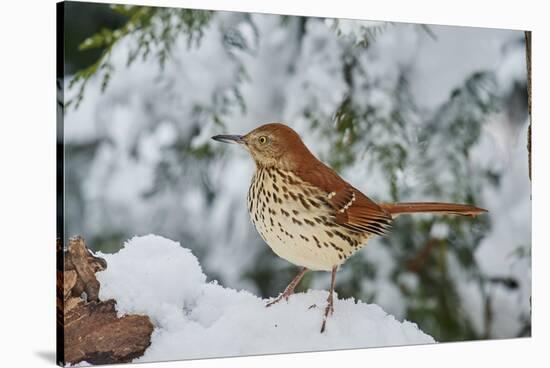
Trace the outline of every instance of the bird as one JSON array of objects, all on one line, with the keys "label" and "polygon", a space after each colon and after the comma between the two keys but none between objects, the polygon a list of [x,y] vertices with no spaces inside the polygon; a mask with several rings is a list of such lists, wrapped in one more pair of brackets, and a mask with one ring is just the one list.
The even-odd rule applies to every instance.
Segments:
[{"label": "bird", "polygon": [[328,317],[334,313],[334,302],[333,298],[337,270],[374,236],[387,234],[394,219],[401,214],[426,213],[450,215],[476,216],[488,211],[473,205],[435,202],[377,203],[340,177],[338,173],[315,157],[302,140],[298,133],[284,123],[266,123],[243,135],[217,135],[210,138],[220,142],[238,144],[248,151],[256,166],[247,195],[247,206],[252,223],[259,234],[276,255],[299,267],[300,271],[280,295],[268,303],[267,307],[289,298],[308,270],[331,272],[331,281],[321,326],[321,334],[325,331]]}]

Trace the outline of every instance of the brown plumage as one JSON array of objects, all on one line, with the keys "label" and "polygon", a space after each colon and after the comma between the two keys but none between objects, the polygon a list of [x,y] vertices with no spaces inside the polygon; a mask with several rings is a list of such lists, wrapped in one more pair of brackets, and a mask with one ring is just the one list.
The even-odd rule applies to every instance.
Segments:
[{"label": "brown plumage", "polygon": [[475,216],[487,211],[470,205],[432,202],[377,204],[344,180],[333,170],[317,159],[309,150],[296,132],[284,124],[272,123],[263,125],[244,135],[219,135],[211,138],[219,141],[240,144],[250,153],[256,164],[256,170],[247,197],[249,212],[253,223],[261,236],[277,255],[301,267],[301,271],[280,296],[268,304],[269,306],[289,297],[302,277],[308,269],[332,271],[332,281],[321,330],[324,331],[327,317],[333,310],[332,296],[337,268],[364,245],[371,236],[385,234],[389,229],[394,218],[400,214],[423,213]]}]

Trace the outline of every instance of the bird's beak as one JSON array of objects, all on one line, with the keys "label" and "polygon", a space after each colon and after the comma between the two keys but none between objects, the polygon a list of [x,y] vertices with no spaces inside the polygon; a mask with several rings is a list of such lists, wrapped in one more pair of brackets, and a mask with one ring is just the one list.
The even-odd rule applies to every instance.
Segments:
[{"label": "bird's beak", "polygon": [[240,135],[217,135],[210,138],[214,139],[214,140],[226,143],[233,143],[244,144],[245,142],[244,137]]}]

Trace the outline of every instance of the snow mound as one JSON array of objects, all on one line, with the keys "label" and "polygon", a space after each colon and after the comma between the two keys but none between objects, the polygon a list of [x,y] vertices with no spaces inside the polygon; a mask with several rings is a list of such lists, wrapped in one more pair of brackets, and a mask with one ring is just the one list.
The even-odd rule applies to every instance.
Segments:
[{"label": "snow mound", "polygon": [[206,278],[196,257],[178,243],[156,235],[149,235],[133,238],[125,243],[125,247],[115,254],[100,254],[108,263],[107,269],[97,274],[101,284],[100,299],[117,299],[119,314],[132,313],[149,315],[155,326],[151,345],[146,351],[144,356],[135,360],[139,362],[275,353],[357,348],[412,344],[435,343],[434,339],[420,330],[416,324],[406,321],[400,322],[376,305],[363,303],[352,299],[342,300],[336,299],[334,315],[327,321],[327,330],[323,335],[319,332],[328,291],[311,290],[291,296],[288,302],[282,302],[269,308],[265,307],[266,301],[246,291],[239,291],[223,287],[216,282],[206,282]]}]

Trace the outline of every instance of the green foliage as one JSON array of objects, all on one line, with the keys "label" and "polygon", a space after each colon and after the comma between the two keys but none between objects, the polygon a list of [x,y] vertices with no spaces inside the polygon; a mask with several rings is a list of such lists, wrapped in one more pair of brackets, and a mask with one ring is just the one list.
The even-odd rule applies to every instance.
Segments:
[{"label": "green foliage", "polygon": [[131,36],[127,60],[128,67],[139,57],[146,59],[151,53],[158,59],[160,67],[163,68],[174,44],[179,34],[186,34],[188,47],[199,46],[204,31],[203,29],[209,22],[212,16],[212,11],[186,9],[123,5],[111,5],[113,11],[127,18],[126,22],[122,27],[115,29],[104,29],[84,40],[79,47],[81,51],[99,48],[103,49],[101,56],[89,66],[76,72],[69,83],[69,88],[78,87],[76,97],[66,103],[67,107],[74,104],[76,109],[83,99],[85,88],[91,77],[97,74],[101,76],[101,90],[104,91],[107,87],[112,74],[115,68],[110,58],[114,46]]}]

